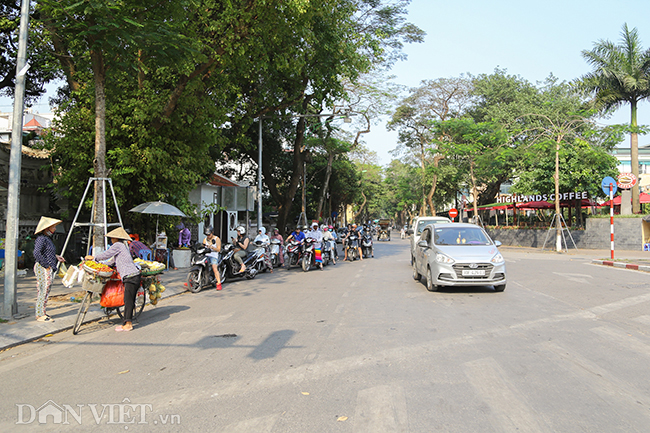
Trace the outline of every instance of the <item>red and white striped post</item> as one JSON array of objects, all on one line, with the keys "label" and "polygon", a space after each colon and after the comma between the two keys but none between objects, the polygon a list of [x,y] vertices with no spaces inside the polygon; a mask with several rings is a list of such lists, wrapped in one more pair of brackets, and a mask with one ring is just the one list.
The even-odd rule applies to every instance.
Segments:
[{"label": "red and white striped post", "polygon": [[614,219],[613,196],[613,184],[609,184],[610,207],[610,223],[611,245],[611,259],[614,259]]}]

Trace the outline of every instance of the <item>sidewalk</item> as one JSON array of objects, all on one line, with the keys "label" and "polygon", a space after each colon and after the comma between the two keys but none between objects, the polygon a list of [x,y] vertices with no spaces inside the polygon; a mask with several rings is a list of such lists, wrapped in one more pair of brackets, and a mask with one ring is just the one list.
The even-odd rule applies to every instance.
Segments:
[{"label": "sidewalk", "polygon": [[[569,249],[569,251],[560,253],[559,254],[574,257],[578,257],[586,259],[591,259],[592,263],[606,266],[610,266],[648,272],[650,272],[650,251],[614,250],[614,259],[611,259],[611,250],[573,249]],[[520,247],[502,246],[499,250],[506,251],[514,251],[523,252],[557,254],[554,250],[545,249],[544,251],[536,248]]]},{"label": "sidewalk", "polygon": [[[36,286],[36,278],[32,270],[27,270],[27,276],[16,276],[18,313],[8,322],[0,322],[0,350],[35,340],[51,334],[72,329],[80,304],[74,301],[73,298],[79,301],[85,294],[80,285],[76,285],[71,288],[65,288],[60,278],[56,278],[52,285],[47,306],[47,312],[55,321],[50,323],[37,322],[35,318],[34,307],[37,291]],[[187,290],[185,284],[189,268],[180,268],[176,270],[168,270],[158,276],[166,289],[162,295],[163,299],[180,294]],[[107,317],[97,301],[92,303],[85,317],[84,323]],[[4,301],[4,273],[0,273],[0,309]],[[116,326],[120,320],[116,313],[110,317],[116,320]],[[147,305],[144,310],[155,307]]]}]

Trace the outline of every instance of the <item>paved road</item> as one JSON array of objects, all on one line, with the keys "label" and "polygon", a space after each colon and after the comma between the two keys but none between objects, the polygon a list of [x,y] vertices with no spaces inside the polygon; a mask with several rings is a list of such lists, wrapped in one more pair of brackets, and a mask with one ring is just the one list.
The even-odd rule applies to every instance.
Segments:
[{"label": "paved road", "polygon": [[[146,309],[135,332],[116,334],[107,320],[84,327],[78,337],[66,332],[0,353],[0,431],[20,431],[37,427],[42,431],[202,431],[241,432],[647,432],[650,421],[650,378],[647,367],[650,360],[650,289],[648,273],[591,265],[591,258],[505,249],[510,282],[504,294],[485,287],[431,293],[411,278],[407,240],[378,244],[376,258],[306,273],[296,269],[225,285],[224,290],[179,295]],[[57,424],[57,410],[62,409],[69,424]],[[44,425],[38,426],[39,416],[51,412]]]}]

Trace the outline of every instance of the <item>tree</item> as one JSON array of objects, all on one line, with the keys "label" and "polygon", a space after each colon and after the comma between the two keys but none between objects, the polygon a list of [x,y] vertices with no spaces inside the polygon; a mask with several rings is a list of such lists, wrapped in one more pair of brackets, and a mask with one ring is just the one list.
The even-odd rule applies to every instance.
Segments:
[{"label": "tree", "polygon": [[[461,114],[470,102],[471,82],[462,76],[458,78],[443,78],[435,80],[424,80],[418,88],[411,89],[411,95],[405,98],[397,108],[387,126],[388,130],[398,130],[399,136],[398,141],[408,149],[416,152],[419,160],[421,179],[420,184],[422,203],[420,210],[420,215],[426,215],[428,206],[432,215],[436,215],[433,203],[433,198],[437,185],[437,176],[436,171],[443,156],[435,151],[435,135],[432,135],[431,125],[434,120],[444,121]],[[433,165],[433,170],[427,170],[428,165]]]},{"label": "tree", "polygon": [[[586,61],[593,67],[593,71],[582,76],[576,83],[577,87],[592,96],[598,108],[605,112],[618,108],[624,104],[630,104],[631,111],[630,130],[631,165],[632,173],[638,177],[639,173],[638,152],[638,139],[637,106],[640,101],[650,96],[650,49],[643,49],[640,40],[637,29],[630,29],[624,23],[621,34],[621,40],[618,45],[606,40],[601,40],[595,43],[592,50],[583,50],[582,54]],[[632,189],[633,213],[640,213],[639,190],[638,184]]]}]

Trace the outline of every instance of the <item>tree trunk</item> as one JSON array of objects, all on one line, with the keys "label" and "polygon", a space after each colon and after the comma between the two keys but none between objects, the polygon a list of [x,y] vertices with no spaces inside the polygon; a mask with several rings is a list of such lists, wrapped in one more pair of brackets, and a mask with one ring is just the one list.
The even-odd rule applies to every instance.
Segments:
[{"label": "tree trunk", "polygon": [[354,214],[354,222],[357,222],[357,220],[362,213],[367,200],[366,196],[362,190],[361,192],[363,199],[363,201],[358,212]]},{"label": "tree trunk", "polygon": [[[638,134],[633,130],[630,137],[631,143],[631,170],[638,180],[639,177],[638,145]],[[632,214],[640,214],[640,206],[639,187],[638,182],[632,189]],[[637,128],[637,105],[635,101],[631,105],[631,124],[632,128]]]},{"label": "tree trunk", "polygon": [[478,195],[476,185],[476,180],[474,172],[474,167],[475,163],[473,158],[470,163],[470,173],[472,185],[473,204],[474,212],[474,219],[477,224],[479,220],[478,209]]},{"label": "tree trunk", "polygon": [[333,161],[334,157],[334,153],[330,152],[328,155],[328,159],[327,164],[325,180],[322,186],[321,194],[317,210],[316,218],[320,218],[325,200],[327,195],[330,177],[331,177]]},{"label": "tree trunk", "polygon": [[[102,50],[92,50],[91,55],[95,86],[95,157],[93,161],[94,169],[94,176],[98,178],[102,178],[106,177],[106,147],[105,124],[106,109],[105,88],[105,68]],[[94,213],[91,220],[96,224],[105,224],[104,217],[106,203],[104,201],[104,186],[102,182],[95,182],[94,199]],[[103,227],[96,225],[93,231],[93,251],[97,247],[104,248],[105,244],[104,231]]]},{"label": "tree trunk", "polygon": [[[434,173],[432,181],[431,187],[427,196],[427,202],[429,207],[431,211],[431,216],[436,216],[436,211],[432,201],[432,199],[437,187],[437,174]],[[436,170],[439,166],[439,162],[445,157],[439,155],[434,157],[433,165]]]}]

